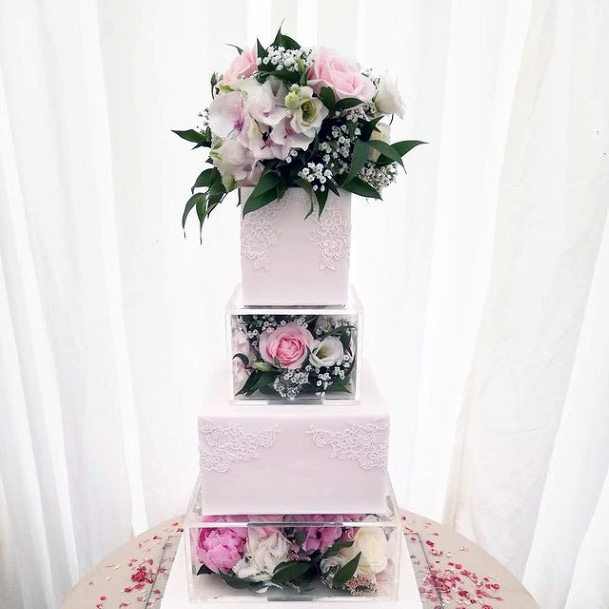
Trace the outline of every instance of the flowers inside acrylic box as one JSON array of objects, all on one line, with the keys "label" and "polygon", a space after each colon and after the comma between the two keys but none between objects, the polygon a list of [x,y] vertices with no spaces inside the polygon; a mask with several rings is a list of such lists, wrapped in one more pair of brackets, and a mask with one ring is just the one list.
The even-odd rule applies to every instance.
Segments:
[{"label": "flowers inside acrylic box", "polygon": [[386,514],[333,514],[209,516],[203,513],[199,500],[201,489],[198,485],[184,522],[190,596],[195,601],[230,600],[339,600],[343,598],[393,599],[397,597],[398,569],[400,558],[401,523],[395,512],[394,500],[389,498]]}]

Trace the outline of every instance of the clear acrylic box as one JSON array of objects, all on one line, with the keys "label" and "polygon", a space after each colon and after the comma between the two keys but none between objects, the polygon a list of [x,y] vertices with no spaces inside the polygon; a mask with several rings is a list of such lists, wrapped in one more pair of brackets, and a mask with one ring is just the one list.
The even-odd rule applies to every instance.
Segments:
[{"label": "clear acrylic box", "polygon": [[401,540],[402,532],[399,512],[391,490],[387,499],[387,510],[385,514],[301,515],[267,515],[207,516],[201,509],[201,481],[196,486],[184,522],[184,530],[189,598],[194,603],[237,601],[325,601],[366,600],[396,601],[398,593]]},{"label": "clear acrylic box", "polygon": [[229,400],[234,401],[256,401],[260,403],[279,401],[324,403],[353,401],[359,398],[359,356],[361,350],[363,310],[354,288],[350,287],[348,303],[344,306],[266,307],[243,306],[241,287],[237,286],[227,306],[226,313],[229,374]]}]

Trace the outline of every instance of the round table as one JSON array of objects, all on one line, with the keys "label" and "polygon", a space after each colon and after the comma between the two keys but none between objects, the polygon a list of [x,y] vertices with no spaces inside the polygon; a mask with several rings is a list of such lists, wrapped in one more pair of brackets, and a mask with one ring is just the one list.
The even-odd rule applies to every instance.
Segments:
[{"label": "round table", "polygon": [[[413,513],[402,511],[404,530],[414,565],[422,563],[417,577],[425,609],[447,608],[464,609],[471,607],[478,609],[538,609],[537,605],[519,581],[486,552],[465,538],[437,523]],[[147,609],[160,607],[164,589],[182,531],[180,519],[176,518],[155,527],[128,542],[105,559],[90,573],[81,579],[64,600],[60,609]]]}]

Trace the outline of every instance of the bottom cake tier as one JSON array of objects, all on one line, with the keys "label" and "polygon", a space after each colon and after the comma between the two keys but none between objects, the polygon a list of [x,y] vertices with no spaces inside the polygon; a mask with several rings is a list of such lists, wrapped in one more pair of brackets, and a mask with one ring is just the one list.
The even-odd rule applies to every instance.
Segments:
[{"label": "bottom cake tier", "polygon": [[387,510],[382,513],[345,514],[233,515],[210,516],[202,512],[202,488],[198,482],[184,522],[184,537],[189,598],[193,602],[206,603],[212,601],[336,601],[356,599],[395,601],[398,597],[398,591],[402,537],[401,523],[392,493],[387,497]]}]

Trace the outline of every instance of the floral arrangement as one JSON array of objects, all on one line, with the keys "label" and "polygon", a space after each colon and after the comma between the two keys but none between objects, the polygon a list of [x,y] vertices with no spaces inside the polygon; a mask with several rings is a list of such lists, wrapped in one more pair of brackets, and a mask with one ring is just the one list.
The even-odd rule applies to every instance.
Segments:
[{"label": "floral arrangement", "polygon": [[[193,529],[191,533],[192,558],[197,575],[218,574],[230,587],[265,592],[270,588],[289,588],[297,592],[307,591],[316,580],[330,588],[354,595],[376,594],[391,575],[392,557],[391,532],[380,526],[349,526],[345,523],[360,521],[379,521],[375,515],[305,515],[301,516],[258,516],[250,518],[260,524],[247,527],[243,526]],[[205,522],[243,522],[247,517],[210,516],[201,518]],[[289,523],[311,523],[304,526]],[[264,522],[275,523],[265,527]]]},{"label": "floral arrangement", "polygon": [[415,140],[390,143],[390,123],[384,118],[403,117],[404,104],[395,82],[386,75],[380,76],[369,70],[363,70],[358,63],[325,48],[313,49],[303,47],[280,30],[271,44],[265,48],[260,42],[251,51],[235,47],[238,54],[223,74],[213,73],[211,80],[212,103],[200,114],[201,122],[195,129],[174,132],[196,146],[210,149],[207,161],[211,166],[201,171],[192,188],[192,195],[186,203],[182,220],[183,228],[190,212],[195,209],[201,226],[229,192],[243,186],[255,186],[243,206],[243,214],[250,213],[282,197],[288,187],[299,187],[311,194],[311,214],[316,200],[319,214],[323,212],[329,192],[339,194],[339,188],[366,197],[380,199],[382,190],[395,180],[404,155],[422,142]]},{"label": "floral arrangement", "polygon": [[256,393],[295,400],[301,394],[323,399],[327,393],[345,392],[350,393],[353,389],[353,372],[356,366],[356,327],[349,318],[324,315],[289,315],[260,314],[256,315],[237,315],[233,317],[231,331],[233,375],[236,394],[249,397]]}]

